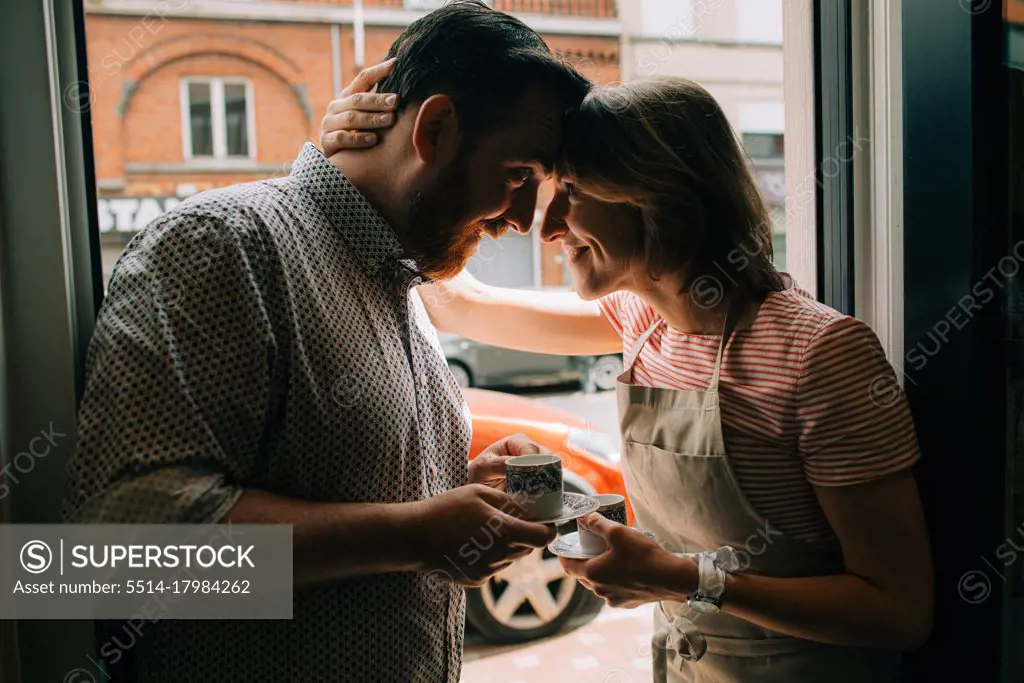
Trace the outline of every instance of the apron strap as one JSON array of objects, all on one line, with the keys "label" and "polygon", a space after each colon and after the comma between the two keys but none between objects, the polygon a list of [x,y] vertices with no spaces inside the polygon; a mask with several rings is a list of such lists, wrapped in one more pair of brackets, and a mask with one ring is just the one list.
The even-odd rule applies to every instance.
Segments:
[{"label": "apron strap", "polygon": [[708,387],[708,391],[718,391],[719,383],[725,348],[736,326],[735,305],[730,305],[726,313],[721,340],[711,381]]},{"label": "apron strap", "polygon": [[636,341],[626,357],[624,364],[624,370],[627,371],[631,370],[632,366],[643,347],[657,328],[665,320],[659,317],[653,324],[646,329]]},{"label": "apron strap", "polygon": [[[726,313],[720,345],[712,378],[707,390],[717,390],[719,383],[721,367],[724,355],[724,351],[728,341],[736,327],[734,312],[734,306],[730,306]],[[658,318],[640,336],[629,351],[624,360],[624,371],[629,372],[643,347],[660,325],[665,322],[663,318]]]}]

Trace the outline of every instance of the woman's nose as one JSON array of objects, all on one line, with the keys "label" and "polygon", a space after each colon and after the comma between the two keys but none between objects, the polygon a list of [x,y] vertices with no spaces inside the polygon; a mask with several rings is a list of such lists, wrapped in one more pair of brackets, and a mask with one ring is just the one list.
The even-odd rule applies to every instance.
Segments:
[{"label": "woman's nose", "polygon": [[554,241],[560,237],[568,230],[564,219],[567,207],[567,197],[564,193],[558,192],[547,207],[540,230],[540,236],[543,241],[548,242]]}]

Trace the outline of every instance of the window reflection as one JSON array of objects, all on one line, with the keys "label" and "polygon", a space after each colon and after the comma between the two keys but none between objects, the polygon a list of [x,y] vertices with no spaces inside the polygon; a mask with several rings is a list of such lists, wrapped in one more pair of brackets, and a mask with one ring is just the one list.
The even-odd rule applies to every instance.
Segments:
[{"label": "window reflection", "polygon": [[189,111],[189,131],[191,138],[191,156],[210,156],[214,154],[213,144],[212,115],[210,83],[198,82],[188,83]]}]

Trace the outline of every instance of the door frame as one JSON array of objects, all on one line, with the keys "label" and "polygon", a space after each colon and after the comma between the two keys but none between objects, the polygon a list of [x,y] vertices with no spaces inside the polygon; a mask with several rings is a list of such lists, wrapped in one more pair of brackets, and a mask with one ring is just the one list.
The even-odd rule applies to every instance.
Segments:
[{"label": "door frame", "polygon": [[[0,470],[16,474],[0,503],[7,523],[59,523],[65,466],[74,448],[77,399],[81,396],[84,360],[100,296],[99,251],[86,65],[84,61],[84,14],[81,2],[0,2],[0,63],[14,68],[0,68],[0,91],[13,95],[0,100],[0,300]],[[95,642],[91,620],[21,620],[4,625],[4,657],[13,681],[67,680],[78,669],[88,669]],[[49,427],[63,435],[43,458],[26,454],[30,441]]]}]

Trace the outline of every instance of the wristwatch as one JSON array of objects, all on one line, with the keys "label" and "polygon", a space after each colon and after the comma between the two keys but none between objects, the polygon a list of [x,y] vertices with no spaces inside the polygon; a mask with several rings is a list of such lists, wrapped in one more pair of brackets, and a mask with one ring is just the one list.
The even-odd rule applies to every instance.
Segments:
[{"label": "wristwatch", "polygon": [[707,614],[712,614],[720,612],[721,600],[717,598],[698,593],[689,598],[687,603],[690,608],[700,613]]}]

